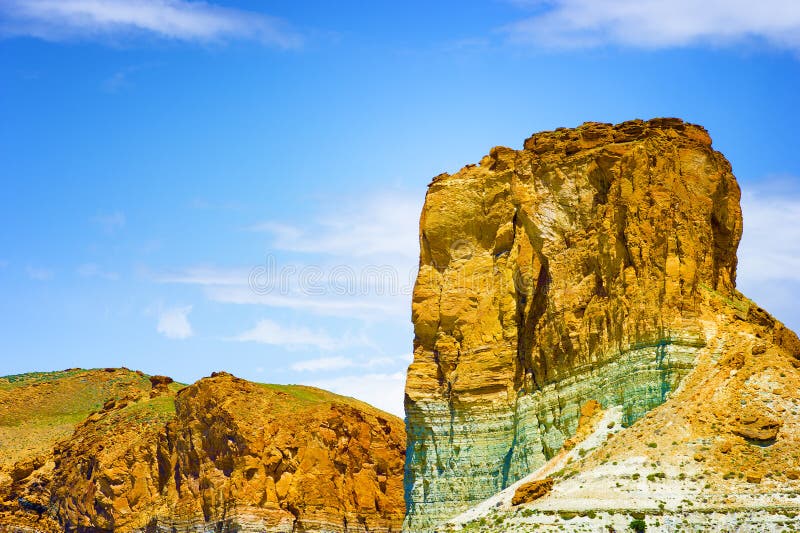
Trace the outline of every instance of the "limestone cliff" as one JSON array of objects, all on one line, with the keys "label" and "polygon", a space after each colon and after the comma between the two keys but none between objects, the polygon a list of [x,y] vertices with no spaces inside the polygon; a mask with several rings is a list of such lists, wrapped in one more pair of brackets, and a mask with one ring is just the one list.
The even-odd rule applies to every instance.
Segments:
[{"label": "limestone cliff", "polygon": [[[8,407],[2,434],[23,439],[30,428],[15,429],[16,421],[27,418],[25,408],[10,399],[24,394],[46,403],[65,388],[74,393],[67,398],[90,397],[96,410],[92,413],[70,407],[73,432],[55,434],[34,449],[19,451],[12,459],[0,458],[0,530],[59,531],[310,531],[352,532],[399,531],[404,513],[402,479],[405,437],[401,420],[357,401],[310,387],[255,384],[221,373],[183,388],[167,378],[149,377],[125,370],[75,371],[70,375],[48,374],[34,383],[28,375],[0,382],[0,403]],[[26,412],[36,418],[46,408],[33,403]],[[108,388],[108,383],[125,383],[123,388]]]},{"label": "limestone cliff", "polygon": [[[422,531],[505,488],[550,460],[576,430],[581,406],[594,399],[604,407],[621,406],[623,426],[629,426],[669,399],[698,364],[698,353],[710,354],[703,362],[713,366],[728,353],[766,353],[792,370],[800,349],[796,336],[736,291],[736,251],[742,230],[740,191],[727,160],[713,149],[705,129],[673,118],[615,124],[586,123],[578,128],[536,134],[525,141],[523,150],[496,147],[476,165],[469,165],[455,174],[437,176],[430,184],[420,222],[420,269],[413,294],[414,360],[408,371],[405,400],[408,438],[405,485],[408,531]],[[762,411],[731,420],[729,429],[746,438],[776,437],[777,420]],[[731,392],[724,401],[732,405],[740,398]]]}]

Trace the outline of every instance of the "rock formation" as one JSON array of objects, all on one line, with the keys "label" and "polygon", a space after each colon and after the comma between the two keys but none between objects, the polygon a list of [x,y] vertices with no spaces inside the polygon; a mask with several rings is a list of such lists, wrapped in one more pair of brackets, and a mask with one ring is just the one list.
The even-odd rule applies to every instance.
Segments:
[{"label": "rock formation", "polygon": [[[0,530],[57,531],[281,531],[382,532],[399,531],[404,513],[402,478],[405,437],[402,420],[357,401],[310,387],[254,384],[221,372],[185,388],[167,378],[113,369],[105,371],[78,371],[0,379],[0,405],[4,405],[2,434],[12,438],[30,434],[30,427],[18,430],[13,425],[30,413],[42,417],[55,396],[67,399],[62,410],[70,411],[71,431],[51,432],[37,445],[0,458]],[[39,401],[25,407],[13,398],[26,396]],[[50,421],[42,418],[28,425],[47,427]]]},{"label": "rock formation", "polygon": [[549,478],[541,480],[535,480],[524,484],[517,488],[512,499],[512,505],[519,505],[523,503],[531,502],[544,496],[552,489],[553,484],[553,480]]},{"label": "rock formation", "polygon": [[[405,480],[408,531],[423,531],[496,493],[545,464],[575,434],[582,407],[594,399],[604,408],[621,408],[623,430],[609,441],[605,459],[637,453],[651,454],[668,433],[674,445],[709,458],[719,470],[746,457],[769,462],[769,468],[787,469],[798,437],[776,411],[780,390],[789,393],[783,416],[795,411],[791,388],[796,381],[800,343],[795,335],[735,290],[737,248],[742,230],[740,191],[727,160],[713,149],[705,129],[672,118],[613,125],[595,123],[532,135],[521,150],[497,147],[479,162],[451,175],[438,175],[430,184],[420,222],[420,269],[413,294],[414,360],[408,371],[405,402],[408,439]],[[717,440],[733,442],[739,454],[711,454],[706,447]],[[774,454],[759,455],[777,440]]]}]

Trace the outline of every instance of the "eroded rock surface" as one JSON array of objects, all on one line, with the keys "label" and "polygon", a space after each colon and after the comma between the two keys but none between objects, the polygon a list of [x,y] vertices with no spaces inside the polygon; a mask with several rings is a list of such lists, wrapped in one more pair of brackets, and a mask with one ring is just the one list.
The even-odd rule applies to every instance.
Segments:
[{"label": "eroded rock surface", "polygon": [[75,427],[73,435],[53,441],[49,450],[8,466],[9,476],[0,485],[0,529],[111,531],[330,531],[334,532],[399,531],[404,513],[402,478],[405,438],[402,421],[360,402],[310,387],[254,384],[222,372],[184,388],[163,377],[142,377],[123,395],[113,395]]},{"label": "eroded rock surface", "polygon": [[518,505],[534,501],[549,493],[553,486],[553,480],[548,478],[541,480],[536,480],[523,484],[516,490],[512,500],[512,505]]},{"label": "eroded rock surface", "polygon": [[[578,128],[536,134],[525,142],[522,151],[497,146],[477,165],[469,165],[455,174],[437,176],[430,185],[420,223],[420,270],[413,295],[414,361],[407,372],[406,397],[408,444],[406,470],[407,529],[422,532],[499,491],[551,459],[577,430],[581,406],[594,399],[604,408],[622,405],[626,427],[669,399],[695,367],[701,350],[713,364],[729,365],[715,375],[745,367],[752,352],[790,361],[800,353],[795,335],[735,290],[736,252],[742,229],[740,191],[727,160],[713,149],[705,129],[672,118],[616,124],[587,123]],[[781,427],[765,405],[755,418],[746,414],[731,422],[732,431],[759,440],[774,438]]]}]

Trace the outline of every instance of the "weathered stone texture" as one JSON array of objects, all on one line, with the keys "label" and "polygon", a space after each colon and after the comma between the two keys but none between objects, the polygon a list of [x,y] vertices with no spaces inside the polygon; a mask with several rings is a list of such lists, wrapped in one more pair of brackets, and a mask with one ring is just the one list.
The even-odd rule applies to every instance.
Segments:
[{"label": "weathered stone texture", "polygon": [[526,483],[525,483],[518,487],[512,499],[512,505],[518,505],[531,502],[542,497],[551,491],[553,486],[553,480],[549,478],[541,480],[536,480]]},{"label": "weathered stone texture", "polygon": [[109,398],[101,409],[78,424],[71,436],[50,444],[48,452],[10,466],[10,477],[0,480],[0,532],[5,528],[41,531],[229,531],[388,532],[400,530],[404,512],[402,483],[405,437],[402,421],[363,403],[310,387],[261,385],[221,373],[179,390],[168,378],[140,379],[152,389],[131,388],[126,396]]},{"label": "weathered stone texture", "polygon": [[709,341],[701,321],[710,293],[735,299],[736,252],[742,229],[739,188],[727,160],[713,149],[705,129],[672,118],[616,124],[587,123],[580,127],[536,134],[524,142],[524,150],[496,147],[476,165],[470,165],[454,174],[437,176],[430,185],[420,221],[420,269],[413,296],[414,360],[407,373],[406,398],[408,444],[406,470],[407,529],[419,532],[497,492],[548,460],[576,430],[580,406],[590,400],[624,406],[628,425],[665,400],[693,366],[695,353]]}]

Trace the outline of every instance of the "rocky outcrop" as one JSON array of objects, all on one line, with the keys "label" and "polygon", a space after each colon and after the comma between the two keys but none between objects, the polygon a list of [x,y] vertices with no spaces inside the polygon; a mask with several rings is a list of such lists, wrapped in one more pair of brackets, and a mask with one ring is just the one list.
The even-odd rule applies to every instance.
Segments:
[{"label": "rocky outcrop", "polygon": [[152,386],[144,374],[123,369],[107,369],[93,370],[70,369],[59,372],[35,373],[0,378],[0,486],[3,482],[3,467],[21,461],[29,460],[51,452],[55,442],[72,434],[76,426],[94,411],[101,409],[104,403],[112,399],[132,395],[138,396],[151,390]]},{"label": "rocky outcrop", "polygon": [[78,424],[71,436],[60,440],[34,464],[13,465],[9,481],[0,488],[0,524],[39,531],[266,531],[387,532],[400,530],[404,512],[402,479],[405,437],[402,421],[358,401],[309,387],[254,384],[221,372],[182,389],[166,377],[142,378],[149,387],[106,400],[101,408]]},{"label": "rocky outcrop", "polygon": [[[437,176],[430,184],[420,222],[420,269],[413,296],[414,360],[407,373],[406,398],[408,444],[405,480],[408,530],[424,531],[506,487],[551,459],[577,430],[581,406],[594,399],[604,408],[622,405],[624,426],[629,426],[669,399],[697,364],[697,353],[726,345],[724,339],[737,335],[736,321],[754,325],[752,335],[736,344],[749,352],[771,353],[773,343],[788,357],[799,353],[796,336],[735,290],[736,252],[742,229],[739,188],[727,160],[713,149],[705,129],[672,118],[616,124],[587,123],[578,128],[539,133],[525,141],[523,150],[496,147],[477,165],[467,166],[455,174]],[[743,417],[731,423],[754,438],[771,437],[778,431],[773,416],[751,419]]]},{"label": "rocky outcrop", "polygon": [[525,483],[516,489],[515,493],[512,499],[512,505],[518,505],[534,501],[544,496],[552,490],[553,484],[553,480],[549,478],[541,480],[536,480]]}]

